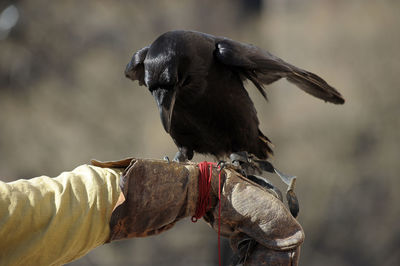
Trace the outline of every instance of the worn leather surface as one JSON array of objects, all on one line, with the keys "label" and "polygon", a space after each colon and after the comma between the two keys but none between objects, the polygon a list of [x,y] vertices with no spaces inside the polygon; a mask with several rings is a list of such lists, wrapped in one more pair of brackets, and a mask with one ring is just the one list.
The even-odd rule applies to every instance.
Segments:
[{"label": "worn leather surface", "polygon": [[[241,232],[249,236],[267,248],[278,250],[289,250],[294,248],[303,242],[304,237],[304,233],[301,226],[297,221],[290,213],[286,206],[278,199],[268,192],[262,187],[235,173],[237,172],[226,170],[225,182],[222,190],[221,207],[221,224],[224,225],[224,230],[228,229],[231,233],[225,231],[229,236],[234,233]],[[213,209],[213,218],[218,219],[218,205]],[[217,230],[217,222],[213,222],[212,227]],[[217,180],[217,175],[215,175],[213,180]],[[217,187],[217,184],[213,183],[213,187]]]},{"label": "worn leather surface", "polygon": [[[221,202],[218,201],[218,179],[219,171],[214,167],[211,191],[211,208],[203,219],[215,230],[218,231],[218,208],[221,203],[221,235],[226,237],[231,238],[232,248],[237,249],[236,245],[240,242],[240,238],[250,238],[255,240],[257,244],[247,259],[245,265],[297,265],[300,246],[304,239],[304,233],[302,227],[290,213],[286,206],[264,188],[240,175],[232,169],[224,169],[221,175]],[[115,209],[110,222],[111,232],[109,241],[134,237],[144,237],[160,233],[171,228],[179,219],[194,215],[198,194],[198,178],[199,172],[197,164],[191,163],[184,164],[159,160],[127,159],[119,161],[103,163],[95,162],[97,166],[125,168],[121,181],[122,190],[126,198],[125,202]]]}]

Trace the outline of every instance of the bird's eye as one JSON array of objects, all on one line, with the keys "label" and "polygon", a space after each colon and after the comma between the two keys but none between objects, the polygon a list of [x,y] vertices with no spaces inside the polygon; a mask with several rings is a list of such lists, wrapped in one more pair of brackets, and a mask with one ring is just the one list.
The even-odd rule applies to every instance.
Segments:
[{"label": "bird's eye", "polygon": [[189,76],[187,76],[182,85],[183,86],[184,86],[188,85],[191,81],[191,77]]}]

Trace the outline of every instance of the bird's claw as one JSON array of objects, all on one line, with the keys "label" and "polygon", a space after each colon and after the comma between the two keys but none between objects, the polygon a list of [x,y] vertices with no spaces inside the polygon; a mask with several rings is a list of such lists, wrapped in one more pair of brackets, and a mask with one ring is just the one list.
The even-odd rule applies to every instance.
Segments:
[{"label": "bird's claw", "polygon": [[251,159],[249,155],[246,151],[240,151],[242,152],[237,152],[231,153],[229,157],[232,163],[233,164],[238,166],[242,164],[243,163],[250,163],[251,161]]},{"label": "bird's claw", "polygon": [[163,159],[165,161],[168,163],[170,163],[170,160],[168,156],[164,156]]},{"label": "bird's claw", "polygon": [[230,154],[230,159],[233,165],[241,169],[244,174],[242,175],[246,176],[254,174],[261,174],[262,170],[254,160],[254,155],[249,154],[245,151],[240,151],[242,152],[237,152]]},{"label": "bird's claw", "polygon": [[188,159],[186,155],[182,152],[179,150],[176,154],[173,160],[175,162],[186,162]]},{"label": "bird's claw", "polygon": [[230,168],[234,170],[240,174],[244,176],[247,176],[246,172],[244,171],[240,165],[236,165],[232,163],[221,160],[217,164],[217,168],[221,171],[226,168]]},{"label": "bird's claw", "polygon": [[222,161],[220,161],[217,163],[217,167],[220,171],[224,169],[227,165],[226,161],[220,160]]}]

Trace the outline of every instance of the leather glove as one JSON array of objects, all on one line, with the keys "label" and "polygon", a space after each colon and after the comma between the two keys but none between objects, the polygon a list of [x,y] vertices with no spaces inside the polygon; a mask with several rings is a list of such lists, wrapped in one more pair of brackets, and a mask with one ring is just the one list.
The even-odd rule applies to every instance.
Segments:
[{"label": "leather glove", "polygon": [[[203,218],[214,230],[218,231],[218,222],[219,216],[218,209],[221,204],[221,235],[230,238],[232,247],[239,255],[238,263],[246,265],[297,265],[300,251],[300,246],[304,239],[304,232],[300,225],[293,217],[283,203],[261,186],[247,179],[228,167],[221,175],[221,202],[218,199],[218,179],[219,171],[214,167],[210,191],[211,207]],[[143,237],[160,233],[171,228],[180,219],[194,215],[198,198],[198,186],[199,170],[197,164],[191,163],[178,163],[155,160],[131,159],[104,163],[92,161],[94,165],[104,167],[125,169],[121,177],[121,188],[126,200],[114,210],[110,223],[111,231],[109,241],[135,237]],[[249,240],[253,241],[251,248],[247,246]],[[246,253],[242,248],[246,246]]]}]

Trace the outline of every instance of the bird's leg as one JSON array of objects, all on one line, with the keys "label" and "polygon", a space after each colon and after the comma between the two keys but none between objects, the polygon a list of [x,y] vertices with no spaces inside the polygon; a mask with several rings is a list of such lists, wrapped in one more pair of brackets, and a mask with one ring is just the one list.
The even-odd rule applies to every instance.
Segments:
[{"label": "bird's leg", "polygon": [[240,165],[235,165],[230,162],[225,161],[223,160],[219,160],[217,164],[217,168],[221,171],[226,168],[232,169],[237,172],[244,176],[246,176],[246,173],[245,173]]},{"label": "bird's leg", "polygon": [[233,165],[239,167],[244,171],[245,175],[245,176],[250,175],[258,174],[262,174],[262,169],[257,165],[253,162],[253,156],[249,155],[246,151],[241,151],[243,152],[235,152],[230,155],[230,159]]},{"label": "bird's leg", "polygon": [[178,162],[183,162],[187,161],[187,157],[180,151],[178,151],[175,156],[173,160],[173,161]]},{"label": "bird's leg", "polygon": [[193,150],[191,150],[185,147],[181,147],[177,148],[179,149],[174,158],[173,161],[178,162],[186,162],[187,160],[191,160],[193,157]]},{"label": "bird's leg", "polygon": [[220,160],[219,162],[218,160],[217,167],[218,168],[221,170],[222,170],[227,166],[227,162],[222,160]]},{"label": "bird's leg", "polygon": [[281,191],[276,187],[266,178],[255,174],[255,173],[262,174],[262,170],[270,171],[270,172],[274,169],[273,166],[266,161],[262,161],[262,163],[259,163],[258,160],[254,159],[254,156],[249,155],[247,152],[240,152],[236,153],[232,153],[230,156],[233,165],[240,168],[241,170],[248,179],[262,186],[272,193],[276,197],[282,201],[283,199]]},{"label": "bird's leg", "polygon": [[235,152],[231,153],[229,157],[233,165],[240,166],[241,163],[245,163],[249,162],[249,156],[247,152],[245,151],[241,151],[243,152]]}]

